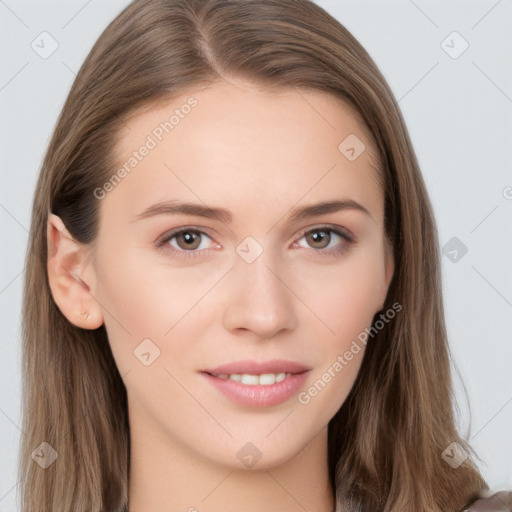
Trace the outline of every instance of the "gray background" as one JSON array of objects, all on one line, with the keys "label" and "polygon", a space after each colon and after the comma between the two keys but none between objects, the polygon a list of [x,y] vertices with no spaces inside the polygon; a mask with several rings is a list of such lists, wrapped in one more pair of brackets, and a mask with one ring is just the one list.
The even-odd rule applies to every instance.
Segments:
[{"label": "gray background", "polygon": [[[326,0],[317,2],[349,29],[370,53],[390,84],[402,110],[433,202],[442,246],[447,247],[443,262],[443,280],[448,332],[453,355],[460,414],[459,425],[483,461],[479,466],[493,489],[512,488],[512,272],[512,174],[511,170],[512,136],[512,0],[447,1],[407,0],[381,2]],[[0,275],[0,303],[3,355],[0,360],[0,512],[15,511],[17,449],[20,436],[20,331],[21,293],[31,205],[35,183],[49,138],[74,77],[92,45],[106,26],[128,2],[91,0],[41,1],[0,0],[0,140],[1,154],[0,221],[2,240]],[[56,52],[43,60],[30,45],[45,30],[59,43]],[[469,404],[464,398],[462,382],[468,388]],[[466,40],[470,47],[458,56]],[[462,258],[461,243],[468,249]],[[456,30],[464,40],[451,34]]]}]

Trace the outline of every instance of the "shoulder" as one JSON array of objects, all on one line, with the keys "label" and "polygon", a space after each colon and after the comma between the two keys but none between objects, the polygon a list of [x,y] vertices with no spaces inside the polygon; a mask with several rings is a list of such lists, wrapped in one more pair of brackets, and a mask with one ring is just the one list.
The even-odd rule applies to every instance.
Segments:
[{"label": "shoulder", "polygon": [[461,512],[512,512],[512,491],[502,491],[485,498],[478,499],[467,509]]}]

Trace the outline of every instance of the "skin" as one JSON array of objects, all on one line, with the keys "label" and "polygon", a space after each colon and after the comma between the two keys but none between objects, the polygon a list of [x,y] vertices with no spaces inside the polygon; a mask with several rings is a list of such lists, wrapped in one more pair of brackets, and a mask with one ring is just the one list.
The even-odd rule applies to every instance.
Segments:
[{"label": "skin", "polygon": [[[332,511],[335,497],[327,473],[327,426],[348,395],[360,368],[365,346],[308,404],[300,404],[296,394],[282,404],[268,407],[237,406],[211,386],[198,371],[236,360],[290,359],[310,366],[305,391],[343,354],[383,306],[395,265],[384,237],[384,196],[378,184],[373,145],[363,122],[342,100],[325,93],[289,89],[271,92],[240,80],[226,79],[135,115],[122,128],[116,149],[116,165],[121,166],[155,128],[193,95],[199,104],[101,201],[99,235],[93,244],[85,247],[73,241],[59,217],[50,215],[47,235],[52,248],[47,267],[53,298],[71,323],[89,330],[105,324],[112,351],[128,392],[131,450],[129,505],[130,512],[165,511]],[[135,216],[152,204],[165,199],[175,199],[229,209],[233,218],[231,223],[190,215],[160,215],[136,221]],[[291,210],[322,201],[350,199],[364,206],[370,215],[356,209],[347,209],[289,222]],[[172,228],[192,227],[205,233],[192,246],[197,255],[186,259],[171,251],[190,252],[182,235],[167,242],[168,252],[153,243]],[[357,159],[351,162],[337,148],[349,134],[355,134],[367,147]],[[160,349],[160,355],[146,367],[133,352],[148,337]],[[247,236],[252,236],[264,251],[250,264],[235,251]],[[246,467],[236,455],[249,442],[256,446],[262,456],[254,466]],[[354,238],[353,243],[320,228],[346,229]],[[87,320],[79,316],[82,309],[89,313]]]}]

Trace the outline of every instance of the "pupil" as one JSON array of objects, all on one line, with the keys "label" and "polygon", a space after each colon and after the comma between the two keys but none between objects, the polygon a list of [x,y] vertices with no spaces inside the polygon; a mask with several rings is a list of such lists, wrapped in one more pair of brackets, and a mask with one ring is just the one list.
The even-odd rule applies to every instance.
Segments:
[{"label": "pupil", "polygon": [[195,233],[191,232],[185,232],[182,234],[182,238],[186,246],[187,244],[190,249],[190,247],[195,248],[195,245],[197,245],[197,240],[195,240],[196,236],[197,236]]},{"label": "pupil", "polygon": [[326,232],[324,231],[316,231],[311,235],[313,239],[314,243],[322,243],[322,239],[326,238]]}]

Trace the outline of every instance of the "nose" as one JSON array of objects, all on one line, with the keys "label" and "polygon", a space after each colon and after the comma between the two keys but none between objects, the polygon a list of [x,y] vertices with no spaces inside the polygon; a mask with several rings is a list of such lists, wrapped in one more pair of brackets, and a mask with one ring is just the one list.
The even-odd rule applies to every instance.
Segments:
[{"label": "nose", "polygon": [[238,331],[250,331],[257,337],[263,339],[273,338],[283,331],[296,329],[297,321],[295,295],[288,286],[288,280],[281,266],[264,251],[254,262],[248,263],[239,257],[235,264],[235,268],[230,272],[229,287],[227,291],[223,317],[224,328],[231,332]]}]

